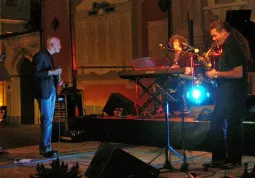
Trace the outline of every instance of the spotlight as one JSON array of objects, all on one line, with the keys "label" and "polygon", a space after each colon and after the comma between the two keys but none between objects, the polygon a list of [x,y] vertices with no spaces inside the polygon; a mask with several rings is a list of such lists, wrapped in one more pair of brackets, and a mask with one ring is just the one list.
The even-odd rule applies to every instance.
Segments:
[{"label": "spotlight", "polygon": [[198,99],[201,95],[201,93],[199,89],[194,89],[192,92],[192,96],[194,99]]},{"label": "spotlight", "polygon": [[106,12],[111,12],[115,10],[114,6],[113,6],[109,3],[107,1],[103,1],[100,3],[96,2],[92,3],[92,10],[88,12],[88,15],[102,15]]},{"label": "spotlight", "polygon": [[193,103],[194,104],[202,104],[210,97],[210,93],[202,86],[200,85],[196,85],[194,86],[190,89],[188,91],[186,95],[187,98],[189,102]]}]

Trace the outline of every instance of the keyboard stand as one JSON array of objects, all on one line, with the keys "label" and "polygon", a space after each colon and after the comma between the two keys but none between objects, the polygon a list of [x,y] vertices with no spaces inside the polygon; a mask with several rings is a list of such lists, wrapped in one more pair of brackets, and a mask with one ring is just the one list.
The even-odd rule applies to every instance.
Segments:
[{"label": "keyboard stand", "polygon": [[[134,79],[136,80],[133,80],[136,84],[142,88],[144,92],[148,94],[151,97],[140,107],[139,107],[138,111],[138,115],[139,115],[147,108],[149,104],[153,102],[153,101],[156,102],[163,103],[158,99],[158,95],[159,97],[160,93],[153,93],[149,91],[149,87],[145,87],[139,79]],[[155,85],[155,82],[154,83]]]}]

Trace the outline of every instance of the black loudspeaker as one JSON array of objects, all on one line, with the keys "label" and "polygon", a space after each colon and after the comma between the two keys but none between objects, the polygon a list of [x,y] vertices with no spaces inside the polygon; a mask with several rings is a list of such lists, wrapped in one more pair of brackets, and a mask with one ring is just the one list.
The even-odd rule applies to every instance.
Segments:
[{"label": "black loudspeaker", "polygon": [[103,112],[104,112],[109,115],[112,116],[114,115],[114,109],[117,108],[123,108],[123,115],[136,115],[136,108],[135,103],[119,93],[112,93],[109,98],[103,110]]},{"label": "black loudspeaker", "polygon": [[158,170],[138,159],[126,152],[114,146],[107,143],[102,143],[99,147],[94,156],[85,174],[88,178],[157,178],[159,174],[159,170]]},{"label": "black loudspeaker", "polygon": [[170,0],[159,0],[158,3],[159,8],[164,12],[166,12],[167,11],[169,6],[170,6]]}]

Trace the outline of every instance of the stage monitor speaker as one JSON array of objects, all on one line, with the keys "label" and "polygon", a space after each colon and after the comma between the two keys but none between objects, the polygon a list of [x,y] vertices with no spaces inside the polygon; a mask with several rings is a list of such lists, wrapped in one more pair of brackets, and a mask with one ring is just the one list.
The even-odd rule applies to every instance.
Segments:
[{"label": "stage monitor speaker", "polygon": [[123,108],[123,115],[136,115],[136,112],[135,103],[119,93],[112,93],[109,98],[103,110],[103,112],[104,112],[109,115],[112,116],[114,115],[114,112],[115,108]]},{"label": "stage monitor speaker", "polygon": [[107,143],[102,143],[99,147],[94,156],[85,174],[88,178],[157,178],[159,174],[159,170],[156,169],[144,162],[117,147]]}]

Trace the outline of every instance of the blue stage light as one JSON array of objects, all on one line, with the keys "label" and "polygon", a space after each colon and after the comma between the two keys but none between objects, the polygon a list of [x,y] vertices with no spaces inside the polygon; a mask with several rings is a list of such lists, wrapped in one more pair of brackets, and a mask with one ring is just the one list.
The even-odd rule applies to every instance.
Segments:
[{"label": "blue stage light", "polygon": [[193,103],[194,104],[202,104],[210,97],[210,93],[206,90],[206,88],[200,85],[196,85],[194,86],[188,90],[186,96],[189,102]]}]

